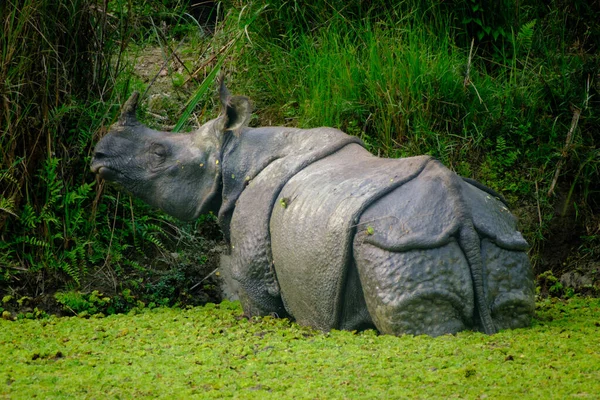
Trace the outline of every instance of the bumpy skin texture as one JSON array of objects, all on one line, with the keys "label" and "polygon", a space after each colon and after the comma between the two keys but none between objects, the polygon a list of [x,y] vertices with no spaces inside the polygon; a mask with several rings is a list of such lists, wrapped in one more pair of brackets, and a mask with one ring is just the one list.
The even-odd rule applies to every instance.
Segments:
[{"label": "bumpy skin texture", "polygon": [[[138,124],[131,111],[136,109],[130,103],[116,127],[98,144],[91,170],[126,187],[147,201],[180,218],[190,220],[207,211],[217,212],[222,229],[230,243],[230,255],[223,255],[221,268],[239,284],[239,295],[246,315],[275,315],[294,318],[300,323],[324,330],[375,328],[386,334],[427,334],[435,336],[474,328],[491,334],[500,329],[529,326],[534,307],[534,288],[531,268],[526,253],[527,243],[516,229],[515,219],[492,191],[478,184],[466,182],[432,158],[424,156],[401,159],[383,159],[370,155],[357,139],[332,128],[300,129],[279,127],[245,128],[250,107],[244,97],[229,98],[222,86],[223,114],[190,135],[176,135],[150,130]],[[156,162],[156,143],[169,152]]]}]

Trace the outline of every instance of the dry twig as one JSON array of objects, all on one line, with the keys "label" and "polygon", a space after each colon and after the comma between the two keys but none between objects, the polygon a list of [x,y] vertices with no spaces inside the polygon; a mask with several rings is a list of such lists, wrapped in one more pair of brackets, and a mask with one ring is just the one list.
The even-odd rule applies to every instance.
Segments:
[{"label": "dry twig", "polygon": [[536,198],[537,208],[539,223],[540,229],[542,226],[542,217],[540,204],[539,197],[539,190],[537,181],[535,182],[536,192]]},{"label": "dry twig", "polygon": [[463,84],[465,88],[469,85],[472,86],[480,102],[489,113],[489,110],[486,105],[483,101],[476,87],[473,83],[470,78],[470,72],[471,68],[473,51],[474,43],[474,39],[472,39],[469,55],[468,60],[467,67]]},{"label": "dry twig", "polygon": [[188,83],[191,79],[196,79],[196,75],[207,66],[209,65],[216,60],[216,58],[229,48],[237,39],[238,38],[233,38],[235,39],[232,39],[226,44],[215,54],[206,61],[203,65],[196,69],[194,73],[193,73],[185,80],[184,85]]},{"label": "dry twig", "polygon": [[561,154],[561,158],[558,161],[556,170],[549,190],[547,194],[549,198],[553,193],[564,161],[567,157],[570,149],[573,138],[573,133],[577,127],[578,123],[581,113],[581,109],[575,108],[573,112],[573,116],[570,129],[569,129],[566,140],[565,145]]}]

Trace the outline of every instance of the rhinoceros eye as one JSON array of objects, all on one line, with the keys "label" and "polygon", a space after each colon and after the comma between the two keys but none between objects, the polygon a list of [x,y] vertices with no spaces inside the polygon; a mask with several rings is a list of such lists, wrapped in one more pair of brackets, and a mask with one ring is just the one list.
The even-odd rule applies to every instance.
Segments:
[{"label": "rhinoceros eye", "polygon": [[168,149],[164,145],[157,143],[153,143],[150,148],[149,151],[150,162],[153,168],[157,168],[161,166],[164,162],[168,154]]},{"label": "rhinoceros eye", "polygon": [[150,149],[150,153],[157,156],[164,157],[167,155],[167,150],[164,145],[157,143],[153,143]]}]

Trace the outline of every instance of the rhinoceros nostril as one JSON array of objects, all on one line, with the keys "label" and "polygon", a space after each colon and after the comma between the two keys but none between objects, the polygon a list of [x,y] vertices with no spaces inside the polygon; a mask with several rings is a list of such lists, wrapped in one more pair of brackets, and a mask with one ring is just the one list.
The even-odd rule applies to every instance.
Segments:
[{"label": "rhinoceros nostril", "polygon": [[106,158],[106,154],[102,152],[98,151],[96,151],[93,156],[94,159],[96,160],[100,160]]}]

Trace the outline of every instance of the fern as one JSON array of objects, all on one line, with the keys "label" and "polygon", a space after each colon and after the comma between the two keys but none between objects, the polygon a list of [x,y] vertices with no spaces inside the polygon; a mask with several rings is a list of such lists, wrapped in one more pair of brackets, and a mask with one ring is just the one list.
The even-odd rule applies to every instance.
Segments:
[{"label": "fern", "polygon": [[[13,171],[23,160],[25,158],[21,157],[20,157],[15,159],[12,163],[7,169],[0,171],[0,182],[3,183],[2,187],[5,187],[4,182],[5,181],[6,181],[16,186],[20,185],[18,180],[15,177]],[[0,165],[2,164],[1,162]]]},{"label": "fern", "polygon": [[50,240],[51,242],[58,241],[64,241],[65,239],[65,238],[62,232],[59,232],[55,233],[50,236]]},{"label": "fern", "polygon": [[61,221],[59,219],[52,209],[47,203],[40,214],[40,220],[44,222],[47,225],[51,225],[60,228]]},{"label": "fern", "polygon": [[517,38],[520,44],[525,46],[530,47],[532,43],[532,39],[534,32],[534,28],[536,24],[536,19],[534,19],[527,23],[523,24],[518,34]]},{"label": "fern", "polygon": [[[34,236],[19,236],[14,239],[13,243],[17,245],[28,245],[35,248],[46,249],[44,248],[50,247],[48,243]],[[23,255],[27,255],[31,256],[33,252],[22,251]]]},{"label": "fern", "polygon": [[39,222],[39,218],[35,212],[32,206],[28,203],[24,206],[20,217],[20,221],[23,226],[27,228],[34,228],[37,224]]},{"label": "fern", "polygon": [[19,184],[17,180],[14,177],[10,170],[7,170],[0,172],[0,182],[5,181],[7,181],[13,184],[13,185],[17,185]]},{"label": "fern", "polygon": [[67,191],[64,201],[65,205],[71,205],[75,203],[80,200],[84,200],[88,198],[94,186],[94,182],[90,183],[84,184],[77,188],[73,191]]},{"label": "fern", "polygon": [[85,246],[90,243],[75,243],[75,247],[73,249],[62,252],[62,260],[59,262],[58,267],[75,281],[79,285],[81,278],[87,274]]},{"label": "fern", "polygon": [[84,151],[89,145],[89,144],[93,142],[93,134],[91,130],[85,129],[80,129],[77,136],[77,144],[80,151]]},{"label": "fern", "polygon": [[147,234],[143,236],[145,240],[153,244],[158,248],[163,249],[161,250],[166,250],[166,247],[161,240],[152,234]]},{"label": "fern", "polygon": [[87,198],[91,193],[95,184],[95,182],[90,182],[92,183],[87,183],[80,186],[76,189],[77,194],[79,195],[81,199]]},{"label": "fern", "polygon": [[51,209],[59,200],[62,196],[62,192],[64,188],[64,185],[61,179],[57,176],[57,170],[60,160],[59,158],[51,157],[46,160],[39,176],[42,181],[46,184],[46,201],[44,207],[46,209]]},{"label": "fern", "polygon": [[123,260],[124,264],[128,265],[132,267],[138,271],[144,273],[148,271],[148,269],[140,264],[139,262],[133,260],[127,259],[125,259]]},{"label": "fern", "polygon": [[498,136],[496,140],[496,149],[495,147],[496,158],[501,165],[506,168],[511,167],[517,161],[520,151],[509,145],[504,137]]},{"label": "fern", "polygon": [[534,19],[529,22],[522,25],[519,31],[517,36],[516,43],[518,49],[522,50],[528,54],[532,45],[534,30],[536,23],[536,19]]},{"label": "fern", "polygon": [[496,140],[496,152],[501,155],[503,153],[508,149],[508,146],[504,137],[500,136],[498,136]]},{"label": "fern", "polygon": [[[37,175],[44,184],[39,189],[44,201],[37,209],[29,202],[24,205],[17,221],[19,234],[4,245],[2,261],[6,265],[19,264],[31,271],[47,269],[63,272],[78,286],[87,273],[88,254],[93,255],[97,250],[91,247],[91,242],[85,239],[92,227],[89,223],[86,212],[87,205],[94,196],[93,189],[94,183],[86,183],[71,189],[68,182],[64,182],[59,176],[60,166],[60,158],[50,158],[44,162]],[[0,197],[0,209],[12,207],[11,201]]]},{"label": "fern", "polygon": [[15,207],[14,200],[15,199],[11,198],[0,197],[0,210],[13,215],[13,216],[17,216],[15,212]]},{"label": "fern", "polygon": [[145,225],[145,229],[148,231],[151,231],[156,232],[161,234],[165,234],[164,230],[162,227],[155,223],[149,223]]},{"label": "fern", "polygon": [[60,270],[64,272],[75,281],[75,282],[78,286],[80,283],[80,278],[81,278],[79,270],[76,265],[73,264],[75,263],[64,261],[64,260],[59,262],[55,268]]}]

